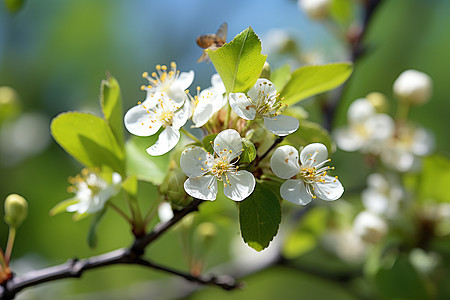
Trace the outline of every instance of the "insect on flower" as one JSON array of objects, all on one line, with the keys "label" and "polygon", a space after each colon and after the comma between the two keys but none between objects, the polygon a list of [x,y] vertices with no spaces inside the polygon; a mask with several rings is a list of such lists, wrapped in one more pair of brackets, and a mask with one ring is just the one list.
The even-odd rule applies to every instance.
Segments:
[{"label": "insect on flower", "polygon": [[[225,22],[221,24],[219,28],[215,34],[205,34],[198,37],[196,42],[201,48],[215,50],[219,48],[225,44],[226,43],[227,29],[227,23]],[[199,63],[203,61],[209,61],[208,55],[207,54],[205,50],[202,51],[204,52],[202,55],[198,60],[197,62]]]}]

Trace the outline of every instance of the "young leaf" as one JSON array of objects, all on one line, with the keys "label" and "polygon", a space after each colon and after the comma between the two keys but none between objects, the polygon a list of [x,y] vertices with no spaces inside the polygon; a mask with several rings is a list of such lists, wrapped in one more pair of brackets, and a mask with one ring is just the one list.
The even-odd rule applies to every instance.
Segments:
[{"label": "young leaf", "polygon": [[138,179],[150,182],[157,185],[161,184],[169,168],[170,158],[170,152],[160,156],[151,156],[144,150],[156,142],[158,135],[156,134],[148,137],[142,137],[134,136],[129,139],[126,144],[127,168],[127,173],[130,175],[135,175]]},{"label": "young leaf", "polygon": [[215,68],[221,77],[225,86],[227,93],[236,92],[246,92],[254,85],[260,74],[267,56],[261,54],[261,43],[258,37],[250,27],[235,37],[232,41],[215,50],[206,49],[206,51]]},{"label": "young leaf", "polygon": [[218,134],[211,134],[203,138],[202,142],[203,146],[207,152],[211,153],[212,155],[214,152],[214,151],[211,143],[213,142],[217,135]]},{"label": "young leaf", "polygon": [[322,127],[316,123],[311,122],[307,121],[302,121],[298,130],[291,134],[286,137],[286,141],[294,145],[299,146],[305,146],[311,143],[320,143],[324,144],[327,148],[330,153],[332,150],[332,144],[330,136],[328,132]]},{"label": "young leaf", "polygon": [[352,63],[346,62],[348,63],[335,63],[323,65],[301,67],[292,73],[292,77],[279,94],[284,98],[284,104],[291,105],[309,97],[335,88],[343,83],[348,79],[352,72]]},{"label": "young leaf", "polygon": [[277,198],[270,189],[264,187],[259,184],[257,184],[253,193],[245,200],[239,203],[239,216],[241,232],[244,241],[251,247],[257,251],[261,251],[267,247],[277,233],[281,219],[281,212],[280,203]]},{"label": "young leaf", "polygon": [[58,144],[68,153],[84,165],[88,167],[100,167],[105,164],[123,176],[124,174],[124,153],[107,122],[103,119],[89,113],[71,112],[67,112],[59,115],[53,119],[51,126],[51,133]]},{"label": "young leaf", "polygon": [[253,143],[250,141],[244,138],[243,137],[242,142],[244,151],[243,151],[241,155],[240,162],[247,162],[249,163],[253,161],[256,157],[256,149]]},{"label": "young leaf", "polygon": [[276,87],[277,91],[281,91],[289,80],[291,79],[290,65],[286,64],[272,72],[270,79],[270,80],[274,85]]},{"label": "young leaf", "polygon": [[106,211],[106,209],[103,209],[94,215],[90,225],[87,238],[88,244],[90,248],[95,248],[97,244],[97,234],[96,234],[99,222],[100,222],[104,215]]},{"label": "young leaf", "polygon": [[101,82],[100,95],[100,104],[105,118],[109,124],[119,144],[123,149],[124,145],[123,120],[122,107],[122,102],[120,93],[120,89],[118,81],[113,77],[107,76],[109,77]]}]

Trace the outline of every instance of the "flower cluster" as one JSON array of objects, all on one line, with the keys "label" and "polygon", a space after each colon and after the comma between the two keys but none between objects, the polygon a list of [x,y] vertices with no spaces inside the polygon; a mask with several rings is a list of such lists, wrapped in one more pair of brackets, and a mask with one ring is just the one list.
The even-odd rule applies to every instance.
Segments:
[{"label": "flower cluster", "polygon": [[420,163],[420,158],[429,154],[433,151],[435,143],[432,134],[424,128],[405,119],[410,106],[425,103],[431,95],[431,80],[428,75],[414,70],[406,70],[394,83],[394,94],[399,100],[397,116],[394,118],[384,112],[387,106],[387,100],[383,95],[371,93],[365,98],[358,99],[350,104],[347,114],[348,125],[338,128],[333,132],[338,147],[345,151],[359,151],[365,154],[371,154],[380,157],[381,161],[389,168],[402,172],[419,169]]},{"label": "flower cluster", "polygon": [[[194,145],[188,145],[182,152],[179,165],[187,177],[184,183],[184,191],[192,197],[204,200],[216,200],[219,189],[218,182],[223,185],[223,194],[233,201],[242,201],[252,194],[257,184],[254,173],[258,173],[255,165],[251,163],[258,151],[252,143],[253,135],[249,133],[261,127],[276,136],[283,137],[295,132],[299,127],[299,120],[293,117],[281,114],[286,107],[272,82],[261,77],[246,93],[231,93],[227,96],[224,84],[218,74],[214,74],[211,79],[211,87],[202,90],[198,86],[196,95],[192,96],[187,88],[193,83],[193,72],[181,73],[176,70],[176,66],[173,62],[170,71],[164,66],[156,66],[157,71],[150,77],[146,72],[142,76],[148,79],[150,85],[142,87],[147,93],[145,100],[127,111],[124,124],[130,133],[140,136],[149,136],[157,133],[163,128],[156,143],[147,149],[147,153],[152,156],[164,154],[175,148],[180,139],[180,130],[198,143]],[[326,166],[328,152],[323,144],[310,144],[301,151],[299,166],[297,150],[291,146],[282,146],[275,151],[271,160],[271,166],[274,174],[283,179],[289,179],[280,187],[280,194],[286,200],[293,203],[305,205],[317,197],[326,200],[337,200],[342,194],[344,189],[337,178],[327,174],[332,168]],[[187,123],[188,119],[192,119],[192,128],[201,128],[203,133],[207,135],[216,134],[215,138],[210,139],[211,147],[202,147],[202,142],[182,127]],[[244,155],[253,159],[240,160]],[[255,148],[253,156],[248,152]]]}]

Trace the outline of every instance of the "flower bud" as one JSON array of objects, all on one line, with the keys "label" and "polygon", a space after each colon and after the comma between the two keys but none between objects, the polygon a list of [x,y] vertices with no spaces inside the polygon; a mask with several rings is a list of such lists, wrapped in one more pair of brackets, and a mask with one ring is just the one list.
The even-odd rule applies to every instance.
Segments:
[{"label": "flower bud", "polygon": [[389,104],[387,99],[385,95],[381,93],[377,92],[373,92],[368,94],[365,98],[372,104],[375,109],[377,113],[387,113],[389,108]]},{"label": "flower bud", "polygon": [[213,238],[217,236],[217,229],[216,225],[211,222],[204,222],[200,224],[199,224],[196,229],[196,234],[198,238],[200,243],[204,244],[208,244]]},{"label": "flower bud", "polygon": [[19,97],[17,93],[13,88],[6,86],[0,86],[0,124],[3,120],[16,116],[20,111],[20,101]]},{"label": "flower bud", "polygon": [[11,194],[5,198],[4,209],[5,213],[4,218],[5,222],[11,227],[18,228],[26,218],[28,213],[28,203],[23,197],[16,194]]},{"label": "flower bud", "polygon": [[191,198],[186,193],[184,189],[184,182],[187,178],[181,168],[172,168],[167,174],[163,182],[159,188],[159,192],[167,197],[167,198],[173,205],[177,206],[181,206],[185,207],[191,203]]},{"label": "flower bud", "polygon": [[327,17],[329,13],[330,1],[328,0],[298,0],[298,5],[301,10],[302,10],[307,14],[309,18],[316,19],[322,19]]},{"label": "flower bud", "polygon": [[430,99],[432,91],[432,78],[425,73],[410,69],[403,72],[394,82],[393,89],[395,96],[399,98],[399,100],[406,102],[413,105],[420,105],[427,102]]},{"label": "flower bud", "polygon": [[377,215],[367,211],[363,211],[357,215],[354,221],[353,228],[354,232],[364,241],[368,243],[373,244],[377,243],[387,235],[388,227],[385,221]]},{"label": "flower bud", "polygon": [[266,61],[264,64],[263,68],[259,77],[260,78],[265,78],[269,80],[270,80],[271,70],[271,68],[268,62]]}]

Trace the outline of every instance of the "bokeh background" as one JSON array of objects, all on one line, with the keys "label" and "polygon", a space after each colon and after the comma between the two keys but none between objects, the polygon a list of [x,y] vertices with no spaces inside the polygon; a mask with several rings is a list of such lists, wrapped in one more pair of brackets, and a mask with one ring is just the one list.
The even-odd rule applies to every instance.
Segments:
[{"label": "bokeh background", "polygon": [[[194,70],[196,75],[193,85],[210,86],[210,76],[215,72],[212,63],[196,63],[202,52],[195,42],[198,35],[215,32],[222,22],[228,22],[228,40],[249,26],[261,37],[264,54],[269,54],[268,61],[274,69],[289,62],[293,71],[301,62],[292,58],[292,53],[302,53],[311,64],[349,60],[347,46],[330,31],[329,24],[312,21],[298,9],[296,0],[211,1],[202,0],[186,1],[179,0],[157,1],[82,0],[72,1],[27,1],[21,10],[13,16],[0,4],[0,86],[13,87],[20,102],[20,111],[12,121],[2,123],[0,130],[0,199],[17,192],[29,201],[30,215],[19,231],[13,256],[17,272],[61,263],[70,258],[90,256],[129,245],[131,240],[126,223],[109,211],[99,229],[99,243],[96,249],[90,249],[86,242],[89,219],[74,224],[69,213],[51,217],[47,213],[57,202],[72,196],[66,190],[68,177],[77,174],[82,167],[67,155],[51,138],[49,130],[51,119],[62,112],[72,110],[90,111],[99,114],[98,98],[100,82],[109,71],[121,84],[124,111],[145,97],[139,86],[144,83],[140,73],[153,70],[156,64],[168,64],[175,60],[181,71]],[[395,100],[392,96],[392,83],[402,71],[412,68],[425,72],[434,79],[433,99],[424,106],[411,109],[411,118],[434,132],[437,144],[436,152],[450,155],[449,121],[450,37],[450,2],[445,0],[399,0],[383,1],[373,18],[365,38],[366,54],[357,61],[354,73],[346,85],[337,113],[335,125],[343,124],[348,103],[373,91],[386,93],[395,108]],[[164,274],[137,267],[120,266],[90,271],[80,279],[55,282],[28,291],[21,296],[25,299],[145,299],[151,295],[159,299],[175,297],[170,288],[174,282]],[[272,299],[281,295],[286,299],[298,299],[300,294],[305,299],[357,299],[341,285],[302,272],[276,267],[246,277],[246,290],[229,293],[212,288],[192,295],[190,299],[254,299]],[[245,257],[245,246],[233,251],[229,241],[231,236],[239,240],[239,226],[225,218],[218,220],[219,230],[225,238],[217,240],[208,253],[208,265],[221,265],[235,255]],[[186,268],[178,233],[174,231],[150,247],[149,252],[153,259],[177,268]],[[367,172],[362,165],[362,161],[338,150],[333,161],[340,170],[341,180],[347,189],[364,185]],[[301,103],[314,121],[323,122],[316,103],[312,99]],[[288,54],[275,53],[280,40],[287,37],[291,42]],[[235,218],[237,213],[232,204],[223,203],[212,210],[224,209]],[[7,227],[0,224],[0,243],[4,247],[7,237]],[[148,194],[154,193],[156,187],[148,186]]]}]

